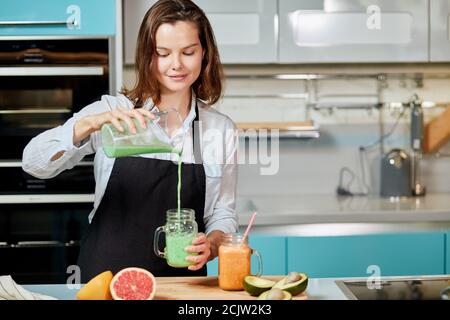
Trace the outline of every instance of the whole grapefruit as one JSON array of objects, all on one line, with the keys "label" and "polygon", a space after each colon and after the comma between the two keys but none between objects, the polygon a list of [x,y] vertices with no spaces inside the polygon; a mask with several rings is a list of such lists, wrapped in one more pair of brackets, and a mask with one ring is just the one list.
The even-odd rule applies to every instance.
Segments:
[{"label": "whole grapefruit", "polygon": [[117,273],[114,276],[110,283],[110,291],[114,300],[152,300],[156,290],[156,281],[151,272],[142,268],[130,267],[121,270]]}]

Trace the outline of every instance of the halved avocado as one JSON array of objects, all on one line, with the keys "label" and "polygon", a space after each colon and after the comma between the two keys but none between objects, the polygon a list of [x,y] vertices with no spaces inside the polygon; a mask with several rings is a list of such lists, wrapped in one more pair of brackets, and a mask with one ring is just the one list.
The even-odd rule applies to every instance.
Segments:
[{"label": "halved avocado", "polygon": [[306,274],[302,273],[294,272],[290,272],[288,276],[285,277],[276,283],[273,287],[273,288],[277,288],[286,291],[290,293],[294,296],[299,294],[305,291],[307,287],[308,283],[308,277]]},{"label": "halved avocado", "polygon": [[246,276],[243,281],[243,286],[245,291],[247,291],[250,295],[254,296],[258,296],[262,293],[266,291],[271,289],[275,284],[277,282],[254,276]]},{"label": "halved avocado", "polygon": [[292,295],[288,292],[277,288],[273,288],[269,290],[264,292],[259,295],[258,300],[290,300],[292,299]]}]

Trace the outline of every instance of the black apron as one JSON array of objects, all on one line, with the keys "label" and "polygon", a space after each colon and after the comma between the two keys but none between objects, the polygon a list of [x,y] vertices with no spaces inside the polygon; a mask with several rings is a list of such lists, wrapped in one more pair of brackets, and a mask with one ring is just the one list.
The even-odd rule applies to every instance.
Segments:
[{"label": "black apron", "polygon": [[[156,276],[199,276],[206,275],[206,265],[198,271],[191,271],[186,268],[174,268],[169,266],[165,259],[159,257],[154,253],[153,246],[154,233],[157,227],[166,225],[166,210],[177,208],[177,190],[178,168],[177,163],[169,160],[152,159],[141,157],[126,157],[116,159],[103,197],[81,244],[78,264],[81,270],[81,279],[84,284],[95,276],[104,271],[109,270],[115,273],[126,267],[140,267],[148,270]],[[196,129],[192,131],[195,164],[182,163],[182,180],[181,207],[194,209],[199,232],[204,232],[205,175],[200,153],[199,137],[195,133]],[[198,124],[199,114],[196,104],[196,117],[193,124]],[[160,251],[164,248],[160,244]]]}]

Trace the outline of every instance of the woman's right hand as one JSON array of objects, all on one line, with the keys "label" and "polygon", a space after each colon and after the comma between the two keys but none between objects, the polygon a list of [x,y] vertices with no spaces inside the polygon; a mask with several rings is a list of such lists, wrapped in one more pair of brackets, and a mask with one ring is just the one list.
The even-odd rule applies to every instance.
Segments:
[{"label": "woman's right hand", "polygon": [[76,145],[88,137],[92,133],[101,129],[102,126],[107,123],[111,123],[115,128],[123,133],[124,129],[121,124],[120,120],[124,121],[130,129],[130,133],[136,134],[136,128],[131,118],[136,118],[139,122],[142,128],[146,128],[146,118],[155,119],[155,115],[143,108],[129,109],[119,107],[114,110],[84,117],[79,119],[74,126],[73,143]]}]

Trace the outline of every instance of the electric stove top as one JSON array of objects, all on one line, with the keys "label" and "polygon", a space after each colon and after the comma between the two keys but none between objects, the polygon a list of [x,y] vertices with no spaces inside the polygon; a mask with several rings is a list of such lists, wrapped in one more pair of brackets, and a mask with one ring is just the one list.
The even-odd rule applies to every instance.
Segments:
[{"label": "electric stove top", "polygon": [[396,277],[380,278],[378,282],[373,279],[351,280],[338,280],[336,283],[346,296],[348,298],[352,300],[450,300],[450,276],[442,276],[438,277],[430,276],[424,277]]}]

